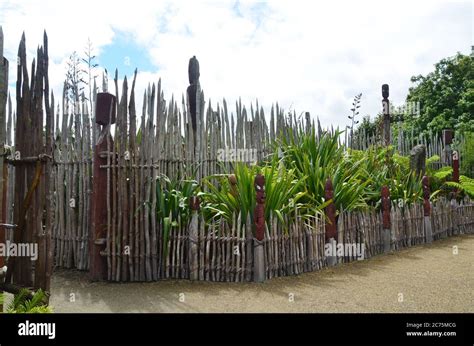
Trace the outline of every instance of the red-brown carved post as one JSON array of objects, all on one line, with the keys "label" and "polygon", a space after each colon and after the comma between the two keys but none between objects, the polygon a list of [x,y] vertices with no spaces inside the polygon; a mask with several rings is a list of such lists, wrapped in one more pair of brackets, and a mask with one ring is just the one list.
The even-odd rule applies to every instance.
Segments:
[{"label": "red-brown carved post", "polygon": [[430,197],[429,178],[429,177],[425,175],[422,179],[423,194],[424,204],[423,203],[424,211],[424,216],[430,216],[431,209],[430,200],[429,202]]},{"label": "red-brown carved post", "polygon": [[390,192],[388,186],[384,185],[381,189],[381,203],[382,209],[383,233],[382,235],[384,252],[390,252],[391,246],[391,230],[390,207],[391,209]]},{"label": "red-brown carved post", "polygon": [[325,201],[332,200],[325,208],[326,221],[325,226],[325,238],[326,242],[325,247],[325,252],[328,264],[328,266],[334,266],[337,262],[337,254],[336,250],[337,236],[336,211],[334,200],[334,195],[332,182],[330,177],[325,181]]},{"label": "red-brown carved post", "polygon": [[108,217],[107,212],[107,188],[108,184],[107,177],[107,169],[101,168],[102,165],[112,164],[116,161],[111,159],[109,149],[113,147],[113,140],[110,134],[110,129],[109,125],[115,122],[115,109],[116,107],[115,96],[107,93],[99,93],[97,96],[96,109],[96,123],[103,126],[94,151],[93,176],[93,188],[91,204],[91,216],[92,224],[90,238],[90,266],[89,275],[91,280],[105,280],[107,277],[107,261],[103,251],[107,242],[107,221]]},{"label": "red-brown carved post", "polygon": [[256,192],[256,204],[254,212],[255,233],[254,246],[254,282],[263,282],[265,278],[264,253],[263,242],[265,231],[265,178],[262,174],[257,174],[254,181],[254,185]]},{"label": "red-brown carved post", "polygon": [[459,183],[459,155],[458,151],[453,151],[452,163],[453,171],[453,181]]},{"label": "red-brown carved post", "polygon": [[325,200],[327,201],[331,200],[330,204],[326,206],[325,211],[326,217],[325,234],[325,238],[327,242],[330,238],[336,239],[337,237],[336,212],[336,208],[334,202],[334,195],[332,182],[330,178],[327,178],[325,185]]},{"label": "red-brown carved post", "polygon": [[265,200],[265,179],[263,175],[257,173],[254,183],[256,191],[256,204],[254,216],[255,220],[256,232],[256,239],[260,241],[264,240],[265,222],[265,204],[264,206]]},{"label": "red-brown carved post", "polygon": [[230,193],[235,197],[237,197],[238,193],[237,186],[237,180],[235,175],[234,174],[230,174],[232,175],[229,175],[228,180],[230,184]]},{"label": "red-brown carved post", "polygon": [[190,199],[190,208],[192,212],[191,220],[188,232],[189,232],[189,256],[188,254],[189,262],[189,271],[191,280],[198,280],[198,254],[197,250],[198,236],[198,213],[200,209],[200,199],[196,196],[192,196]]},{"label": "red-brown carved post", "polygon": [[430,192],[429,181],[429,177],[425,175],[422,179],[423,195],[424,202],[423,206],[424,210],[424,221],[425,239],[426,243],[431,243],[432,241],[432,232],[430,216],[431,215]]}]

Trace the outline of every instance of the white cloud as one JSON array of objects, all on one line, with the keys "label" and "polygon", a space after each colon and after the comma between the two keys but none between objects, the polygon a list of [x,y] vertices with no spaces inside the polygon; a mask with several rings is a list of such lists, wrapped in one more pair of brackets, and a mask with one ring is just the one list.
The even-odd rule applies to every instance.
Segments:
[{"label": "white cloud", "polygon": [[[218,101],[225,97],[231,106],[240,95],[246,105],[257,99],[268,110],[272,102],[278,101],[286,110],[291,106],[298,112],[310,111],[313,116],[320,115],[324,125],[345,126],[352,98],[359,92],[363,93],[361,115],[369,114],[374,115],[380,110],[381,84],[390,83],[392,102],[403,103],[412,75],[429,73],[436,62],[459,51],[468,54],[472,43],[472,6],[470,2],[431,1],[427,2],[401,1],[386,2],[362,1],[271,1],[264,3],[253,1],[241,1],[237,7],[234,2],[220,1],[174,1],[169,3],[150,1],[83,1],[76,3],[65,1],[7,1],[0,3],[0,21],[6,36],[6,55],[13,62],[22,30],[26,31],[30,59],[37,44],[41,43],[42,29],[47,29],[50,45],[52,85],[58,90],[64,76],[64,61],[73,50],[82,51],[89,36],[99,49],[114,40],[114,29],[130,33],[137,43],[146,47],[156,71],[141,71],[138,77],[137,91],[139,95],[148,83],[155,82],[161,77],[167,100],[173,92],[179,101],[187,86],[187,65],[190,57],[196,55],[201,65],[201,83],[209,100]],[[12,71],[12,81],[16,73]]]}]

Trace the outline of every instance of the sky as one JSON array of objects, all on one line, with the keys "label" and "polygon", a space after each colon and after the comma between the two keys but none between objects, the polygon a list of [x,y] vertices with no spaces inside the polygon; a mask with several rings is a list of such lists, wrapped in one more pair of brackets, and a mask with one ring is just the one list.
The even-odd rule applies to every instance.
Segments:
[{"label": "sky", "polygon": [[188,85],[187,67],[189,59],[195,55],[200,63],[200,82],[207,100],[211,99],[214,105],[224,99],[232,106],[239,97],[247,107],[257,99],[266,111],[276,102],[286,110],[295,110],[297,114],[308,111],[314,119],[317,115],[323,126],[345,127],[349,122],[350,108],[355,95],[362,93],[360,116],[375,115],[381,111],[381,84],[390,84],[390,100],[398,106],[404,103],[413,75],[429,73],[440,59],[461,53],[470,55],[474,32],[473,1],[369,1],[311,0],[229,1],[177,0],[173,1],[41,0],[0,0],[0,21],[5,37],[5,56],[10,62],[10,92],[15,93],[16,56],[22,32],[26,35],[28,60],[32,59],[37,46],[42,43],[43,29],[49,34],[50,84],[56,95],[60,95],[65,76],[67,59],[75,50],[82,56],[89,38],[92,42],[98,65],[110,71],[109,80],[113,80],[113,71],[118,68],[120,81],[126,75],[131,79],[134,69],[138,69],[136,92],[141,95],[149,83],[156,83],[160,77],[166,100],[170,100],[172,94],[180,101]]}]

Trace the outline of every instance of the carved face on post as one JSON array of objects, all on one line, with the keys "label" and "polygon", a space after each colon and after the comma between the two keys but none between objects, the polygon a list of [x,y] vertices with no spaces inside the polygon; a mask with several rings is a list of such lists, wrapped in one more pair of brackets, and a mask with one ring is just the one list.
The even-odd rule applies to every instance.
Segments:
[{"label": "carved face on post", "polygon": [[190,209],[194,211],[198,211],[200,208],[200,198],[196,196],[191,196],[190,199]]},{"label": "carved face on post", "polygon": [[195,55],[189,60],[188,71],[189,82],[190,84],[194,84],[199,80],[200,74],[199,63]]},{"label": "carved face on post", "polygon": [[459,169],[459,154],[457,151],[453,151],[452,160],[453,173],[452,178],[453,181],[459,183],[460,174]]},{"label": "carved face on post", "polygon": [[234,174],[230,174],[232,175],[229,175],[228,179],[230,186],[230,193],[235,197],[236,197],[238,193],[237,190],[237,180],[235,175]]},{"label": "carved face on post", "polygon": [[424,202],[424,216],[429,216],[430,214],[430,210],[431,208],[429,200],[430,196],[429,179],[429,177],[425,175],[422,179],[423,194]]},{"label": "carved face on post", "polygon": [[265,200],[265,179],[263,175],[259,174],[255,177],[254,184],[256,192],[256,205],[254,215],[254,219],[256,230],[256,238],[258,241],[262,241],[264,237],[265,225],[265,208],[264,204]]},{"label": "carved face on post", "polygon": [[334,202],[334,196],[333,187],[332,183],[331,178],[328,178],[325,183],[325,201],[333,200],[325,209],[326,216],[328,220],[326,221],[325,230],[325,236],[327,242],[330,238],[336,239],[337,235],[336,214],[336,208]]},{"label": "carved face on post", "polygon": [[230,186],[235,186],[237,184],[237,180],[235,175],[234,174],[230,174],[232,175],[229,175],[228,179],[230,184],[232,185]]},{"label": "carved face on post", "polygon": [[334,197],[333,188],[332,183],[330,179],[327,179],[325,183],[325,198],[326,200],[333,199]]},{"label": "carved face on post", "polygon": [[382,93],[383,99],[387,99],[389,96],[389,85],[387,84],[383,84],[382,87]]},{"label": "carved face on post", "polygon": [[382,186],[381,191],[382,212],[383,222],[383,228],[386,229],[390,229],[391,224],[390,217],[390,205],[391,207],[390,198],[390,192],[388,186]]},{"label": "carved face on post", "polygon": [[259,174],[258,174],[255,179],[254,184],[256,192],[256,200],[257,204],[263,204],[265,201],[265,179],[263,175]]},{"label": "carved face on post", "polygon": [[115,120],[116,106],[116,98],[113,94],[103,92],[97,94],[96,107],[96,123],[100,125],[105,126],[109,124],[114,124],[116,119]]},{"label": "carved face on post", "polygon": [[430,195],[429,186],[429,180],[428,176],[424,175],[422,179],[423,192],[423,196],[425,199],[429,199]]}]

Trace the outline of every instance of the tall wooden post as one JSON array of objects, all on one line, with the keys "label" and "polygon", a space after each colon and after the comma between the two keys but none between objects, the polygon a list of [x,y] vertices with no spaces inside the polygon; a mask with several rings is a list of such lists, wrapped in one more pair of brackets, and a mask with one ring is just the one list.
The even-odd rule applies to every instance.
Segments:
[{"label": "tall wooden post", "polygon": [[328,266],[332,266],[336,265],[337,261],[337,253],[336,249],[337,239],[336,208],[334,202],[334,195],[332,182],[330,177],[325,181],[325,201],[331,200],[330,204],[326,206],[325,211],[326,218],[325,231],[325,241],[326,239],[325,249],[326,257]]},{"label": "tall wooden post", "polygon": [[460,175],[459,170],[459,155],[458,151],[453,151],[452,159],[453,177],[453,182],[455,182],[459,183],[459,179]]},{"label": "tall wooden post", "polygon": [[381,189],[382,214],[383,228],[382,234],[383,246],[383,252],[386,253],[390,252],[391,248],[391,230],[390,209],[391,205],[390,196],[390,192],[388,186],[384,185]]},{"label": "tall wooden post", "polygon": [[97,93],[96,110],[96,123],[102,126],[101,132],[94,150],[93,175],[93,187],[91,205],[91,216],[92,224],[89,242],[90,256],[90,265],[89,276],[91,280],[105,280],[107,277],[107,262],[105,257],[104,248],[107,243],[107,224],[108,220],[107,209],[107,200],[110,190],[108,190],[109,182],[107,173],[110,168],[105,169],[101,168],[102,165],[107,166],[116,162],[111,159],[109,149],[113,147],[113,139],[110,133],[110,125],[115,123],[116,99],[114,95],[107,93]]},{"label": "tall wooden post", "polygon": [[389,146],[391,141],[390,138],[390,110],[388,96],[389,98],[389,85],[387,84],[383,84],[382,87],[382,94],[383,98],[382,102],[383,108],[383,138],[384,144],[385,146]]},{"label": "tall wooden post", "polygon": [[452,150],[451,145],[453,141],[454,133],[454,131],[450,129],[444,129],[443,132],[443,145],[444,143],[442,162],[443,162],[448,165],[452,165],[452,157],[453,153]]},{"label": "tall wooden post", "polygon": [[[41,211],[38,216],[39,219],[44,216],[45,222],[45,227],[43,228],[40,220],[36,236],[38,247],[38,257],[35,268],[34,285],[35,288],[40,288],[48,292],[50,291],[50,285],[54,262],[53,255],[52,234],[54,213],[53,208],[53,195],[54,183],[52,179],[53,165],[53,153],[54,113],[54,97],[52,96],[50,101],[48,62],[48,40],[46,32],[44,32],[43,39],[43,48],[38,50],[38,65],[37,72],[43,80],[44,84],[44,104],[46,117],[44,155],[42,153],[43,161],[42,160],[44,174],[42,178],[39,207]],[[36,116],[43,117],[42,107]],[[38,141],[43,142],[42,136],[38,136]]]},{"label": "tall wooden post", "polygon": [[200,75],[199,62],[194,55],[189,61],[188,67],[188,71],[189,85],[187,89],[187,96],[189,104],[189,109],[191,118],[193,134],[194,148],[196,152],[201,148],[197,148],[197,142],[198,130],[197,121],[198,123],[197,114],[200,109],[200,105],[198,101],[200,98],[199,92],[200,90],[199,79]]},{"label": "tall wooden post", "polygon": [[[15,135],[15,161],[14,222],[16,226],[14,234],[14,243],[36,244],[38,250],[33,276],[33,258],[29,256],[9,256],[7,273],[5,281],[20,286],[46,289],[46,261],[49,251],[47,247],[50,230],[43,227],[44,210],[46,201],[45,169],[46,163],[52,157],[45,152],[44,131],[43,118],[44,120],[43,103],[49,99],[43,99],[44,91],[44,84],[47,80],[47,60],[44,47],[38,47],[37,55],[30,74],[27,67],[25,35],[23,33],[18,50],[16,93],[17,105],[17,119]],[[46,227],[51,227],[51,220],[46,220]],[[51,120],[51,114],[47,112],[47,122]],[[52,215],[46,212],[46,218]]]},{"label": "tall wooden post", "polygon": [[[0,181],[0,210],[2,219],[0,221],[1,223],[5,223],[6,219],[6,210],[5,208],[6,204],[4,198],[6,195],[6,180],[4,174],[4,168],[6,168],[4,164],[5,152],[6,136],[5,127],[7,94],[8,90],[8,60],[3,57],[3,31],[0,25],[0,173],[3,177],[3,181]],[[0,283],[3,283],[4,276],[6,273],[4,257],[0,255]],[[6,240],[5,235],[5,230],[4,226],[0,226],[0,244],[5,244]],[[3,306],[0,304],[0,314],[3,310]],[[0,295],[4,292],[0,291]]]},{"label": "tall wooden post", "polygon": [[200,199],[196,196],[192,196],[190,199],[190,208],[192,212],[191,220],[188,232],[189,232],[189,251],[188,256],[189,266],[190,280],[198,280],[198,255],[197,251],[198,233],[198,213],[200,209]]},{"label": "tall wooden post", "polygon": [[254,184],[256,192],[256,205],[254,215],[255,230],[254,247],[254,282],[263,282],[265,279],[264,247],[263,243],[265,231],[265,179],[263,175],[257,174],[254,181]]},{"label": "tall wooden post", "polygon": [[424,210],[424,221],[425,239],[426,243],[432,243],[433,238],[432,233],[431,221],[430,217],[431,213],[430,194],[429,181],[429,177],[425,175],[422,179],[423,193],[424,202],[423,206]]}]

